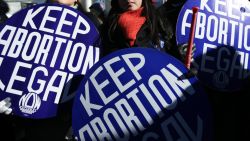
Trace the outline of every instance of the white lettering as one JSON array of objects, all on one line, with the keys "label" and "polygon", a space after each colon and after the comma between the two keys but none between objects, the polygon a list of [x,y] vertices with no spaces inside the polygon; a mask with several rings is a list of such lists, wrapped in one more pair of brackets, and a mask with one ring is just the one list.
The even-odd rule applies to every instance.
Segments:
[{"label": "white lettering", "polygon": [[9,83],[6,89],[6,92],[13,94],[20,95],[22,95],[22,91],[20,90],[14,89],[13,86],[15,81],[25,82],[26,78],[18,75],[18,73],[20,70],[20,68],[24,68],[29,69],[33,66],[31,65],[26,63],[20,62],[18,61],[16,64],[15,68],[14,68],[13,72],[9,81]]}]

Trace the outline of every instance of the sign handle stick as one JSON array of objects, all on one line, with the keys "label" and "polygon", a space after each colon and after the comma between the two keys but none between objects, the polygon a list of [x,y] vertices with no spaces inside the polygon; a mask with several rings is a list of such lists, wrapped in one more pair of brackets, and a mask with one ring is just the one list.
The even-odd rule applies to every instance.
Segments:
[{"label": "sign handle stick", "polygon": [[185,61],[185,65],[189,70],[190,68],[191,61],[192,55],[192,50],[194,37],[196,22],[198,10],[198,7],[193,7],[192,9],[193,13],[192,18],[191,27],[190,31],[191,29],[189,36],[188,48],[187,49]]}]

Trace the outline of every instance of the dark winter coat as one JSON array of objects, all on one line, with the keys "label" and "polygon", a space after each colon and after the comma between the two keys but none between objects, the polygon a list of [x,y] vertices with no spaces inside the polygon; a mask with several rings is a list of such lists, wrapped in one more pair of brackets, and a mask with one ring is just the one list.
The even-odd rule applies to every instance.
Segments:
[{"label": "dark winter coat", "polygon": [[[143,47],[154,48],[161,51],[166,52],[180,59],[179,54],[179,53],[177,49],[176,44],[173,38],[174,36],[173,28],[172,27],[168,20],[164,18],[158,17],[158,28],[160,39],[160,43],[156,43],[151,39],[149,31],[149,26],[146,21],[137,33],[135,42],[134,46],[137,47]],[[104,56],[110,53],[120,49],[129,48],[130,46],[128,41],[126,41],[120,28],[117,26],[113,34],[112,38],[111,40],[108,34],[108,33],[110,22],[106,22],[109,24],[104,24],[102,38],[103,36],[103,46],[104,44],[103,50]],[[107,20],[111,21],[114,19],[109,19]]]},{"label": "dark winter coat", "polygon": [[166,2],[158,8],[158,9],[160,16],[166,17],[171,23],[173,27],[176,27],[176,25],[179,13],[180,12],[182,7],[185,3],[188,0],[167,0],[167,2]]}]

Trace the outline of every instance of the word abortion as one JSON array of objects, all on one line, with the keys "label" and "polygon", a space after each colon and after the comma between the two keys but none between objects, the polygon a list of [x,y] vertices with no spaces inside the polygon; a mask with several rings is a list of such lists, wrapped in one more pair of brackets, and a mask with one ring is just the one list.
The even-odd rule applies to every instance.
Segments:
[{"label": "word abortion", "polygon": [[[200,9],[197,16],[197,21],[196,25],[195,38],[198,39],[202,39],[206,38],[208,41],[235,47],[239,49],[244,49],[248,51],[250,50],[250,41],[248,41],[248,36],[250,31],[250,26],[246,21],[250,19],[250,14],[246,10],[240,11],[240,9],[244,8],[250,8],[245,6],[249,5],[248,1],[240,1],[236,3],[232,0],[215,0],[211,7],[208,3],[208,0],[201,0],[200,5]],[[192,15],[192,10],[186,10],[182,20],[181,35],[186,35],[186,28],[190,28],[191,24],[187,20],[188,16]],[[238,37],[237,43],[236,45],[235,37]]]},{"label": "word abortion", "polygon": [[[200,68],[201,66],[201,71],[213,74],[217,70],[228,72],[230,78],[235,76],[239,79],[243,79],[249,76],[248,67],[250,66],[249,61],[250,41],[248,37],[250,33],[250,24],[246,21],[250,21],[250,13],[248,13],[248,10],[239,10],[249,8],[249,1],[242,1],[235,3],[233,3],[237,1],[229,0],[216,0],[210,4],[208,0],[200,0],[200,9],[198,13],[197,18],[195,34],[195,38],[199,44],[204,43],[198,48],[202,48],[201,60]],[[186,36],[191,26],[190,22],[188,21],[188,17],[191,17],[193,11],[189,9],[185,11],[182,21],[181,31],[181,35]],[[213,62],[215,65],[210,66],[206,64],[208,64]]]},{"label": "word abortion", "polygon": [[[93,66],[94,60],[98,60],[100,58],[93,58],[94,56],[98,57],[99,51],[98,47],[89,46],[89,49],[81,42],[73,44],[73,41],[58,37],[51,36],[46,34],[42,35],[38,32],[34,32],[28,33],[28,30],[21,28],[15,28],[17,27],[7,25],[3,29],[0,34],[0,47],[4,47],[2,49],[1,55],[13,58],[21,57],[23,61],[27,61],[28,62],[32,61],[36,64],[48,66],[54,68],[56,63],[60,62],[60,66],[59,69],[63,70],[67,67],[68,70],[72,72],[80,72],[81,74],[85,74],[89,64]],[[58,59],[58,54],[63,54],[64,54],[60,61]],[[7,39],[3,39],[5,34],[9,35]],[[54,52],[50,51],[55,46]],[[48,56],[53,54],[50,60]],[[56,45],[51,43],[55,42]],[[32,41],[35,41],[32,45]],[[81,54],[78,57],[77,54]],[[77,59],[77,65],[75,63]],[[85,64],[82,66],[82,62]],[[85,62],[84,60],[85,57]]]},{"label": "word abortion", "polygon": [[[248,40],[248,36],[250,32],[250,25],[242,22],[231,20],[226,19],[228,18],[218,17],[214,15],[206,15],[205,13],[199,12],[197,18],[195,37],[196,39],[200,39],[202,40],[206,38],[209,42],[214,42],[230,46],[237,47],[238,49],[250,51],[250,44]],[[187,18],[192,12],[191,10],[187,10],[185,13],[183,20],[183,24],[181,32],[182,36],[186,34],[186,27],[190,28],[191,24],[187,22]],[[237,36],[238,38],[237,43],[235,39]]]},{"label": "word abortion", "polygon": [[[79,41],[79,36],[87,34],[90,32],[90,25],[85,19],[76,12],[69,9],[58,6],[42,6],[36,9],[32,8],[28,10],[22,22],[14,25],[5,24],[0,31],[0,67],[4,67],[11,60],[15,60],[15,64],[7,69],[13,70],[12,74],[6,78],[6,76],[0,76],[10,81],[8,82],[0,80],[0,90],[12,94],[19,95],[21,96],[24,92],[23,88],[18,87],[17,83],[19,84],[27,85],[28,92],[33,92],[39,94],[44,93],[43,100],[46,101],[51,93],[57,94],[54,103],[58,104],[64,85],[76,74],[80,74],[84,75],[88,69],[94,65],[99,59],[100,50],[99,47],[92,45],[85,45],[83,37]],[[20,72],[27,71],[31,73],[24,74]],[[60,16],[56,16],[56,12],[60,14]],[[73,29],[71,30],[64,30],[66,29]]]},{"label": "word abortion", "polygon": [[[127,140],[130,134],[135,136],[140,132],[146,129],[146,126],[152,125],[154,123],[154,119],[148,110],[149,109],[153,109],[155,115],[161,118],[165,116],[164,110],[173,110],[177,107],[179,102],[184,102],[190,96],[194,95],[195,91],[188,79],[179,80],[178,78],[184,74],[171,63],[167,64],[166,67],[162,68],[159,73],[151,75],[148,79],[147,83],[142,83],[141,80],[143,79],[141,73],[144,71],[142,69],[145,63],[145,57],[139,53],[132,53],[130,54],[126,54],[121,57],[115,57],[104,63],[104,65],[97,68],[90,77],[90,81],[87,81],[84,86],[85,90],[85,93],[80,95],[80,99],[81,103],[89,117],[94,116],[94,112],[99,111],[104,111],[101,115],[93,117],[91,121],[83,126],[79,131],[79,138],[83,141],[88,137],[92,140],[112,140],[112,136],[117,140]],[[90,84],[92,84],[98,93],[102,103],[98,103],[91,102],[90,90],[89,89]],[[114,103],[114,107],[105,109],[103,107],[122,95],[126,96]],[[129,70],[125,71],[125,65],[118,69],[112,68],[112,65],[120,62],[125,62]],[[121,82],[120,77],[126,73],[132,74],[127,82]],[[97,79],[98,75],[104,72],[108,74],[107,79],[101,81]],[[110,84],[115,84],[116,88],[113,92],[105,93],[104,90],[109,87],[114,86]],[[136,58],[140,62],[134,66],[131,60]],[[146,121],[147,125],[143,125],[141,121]],[[119,127],[115,129],[114,125],[118,125]],[[131,104],[135,104],[137,106],[131,106]],[[139,109],[140,114],[136,113]],[[136,88],[135,85],[139,85]],[[118,133],[119,130],[122,133]]]}]

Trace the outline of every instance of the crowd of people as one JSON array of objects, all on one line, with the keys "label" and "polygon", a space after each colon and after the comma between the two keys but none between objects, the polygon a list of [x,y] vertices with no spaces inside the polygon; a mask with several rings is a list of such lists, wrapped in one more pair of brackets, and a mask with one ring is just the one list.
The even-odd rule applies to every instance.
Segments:
[{"label": "crowd of people", "polygon": [[[84,11],[78,0],[48,0],[47,3],[58,3],[70,6],[75,8],[89,17],[93,22],[99,31],[103,42],[103,50],[102,57],[115,51],[120,49],[132,47],[144,47],[153,48],[160,51],[168,53],[172,55],[183,62],[183,55],[186,55],[180,52],[188,46],[177,46],[175,36],[175,28],[179,11],[186,0],[168,0],[161,6],[157,8],[154,6],[152,0],[111,0],[111,8],[107,16],[105,15],[101,6],[97,2],[90,7],[90,12]],[[51,119],[38,120],[25,119],[18,117],[14,117],[11,115],[11,100],[8,98],[0,101],[1,125],[2,121],[6,121],[6,126],[0,126],[1,130],[5,130],[1,134],[0,138],[6,138],[11,141],[25,141],[42,140],[51,141],[74,140],[71,130],[71,117],[70,112],[63,114]],[[240,127],[246,120],[250,120],[249,112],[238,111],[239,105],[246,110],[245,106],[248,98],[246,90],[239,91],[232,93],[223,93],[218,91],[205,88],[209,96],[214,116],[215,138],[216,141],[227,140],[240,140],[246,138],[250,132],[249,125],[244,125],[244,128]],[[4,1],[0,0],[1,11],[0,22],[3,23],[7,18],[5,14],[8,10],[7,6]],[[236,98],[239,101],[243,101],[244,103],[239,102],[233,103]],[[29,124],[33,126],[26,125],[24,124]]]}]

